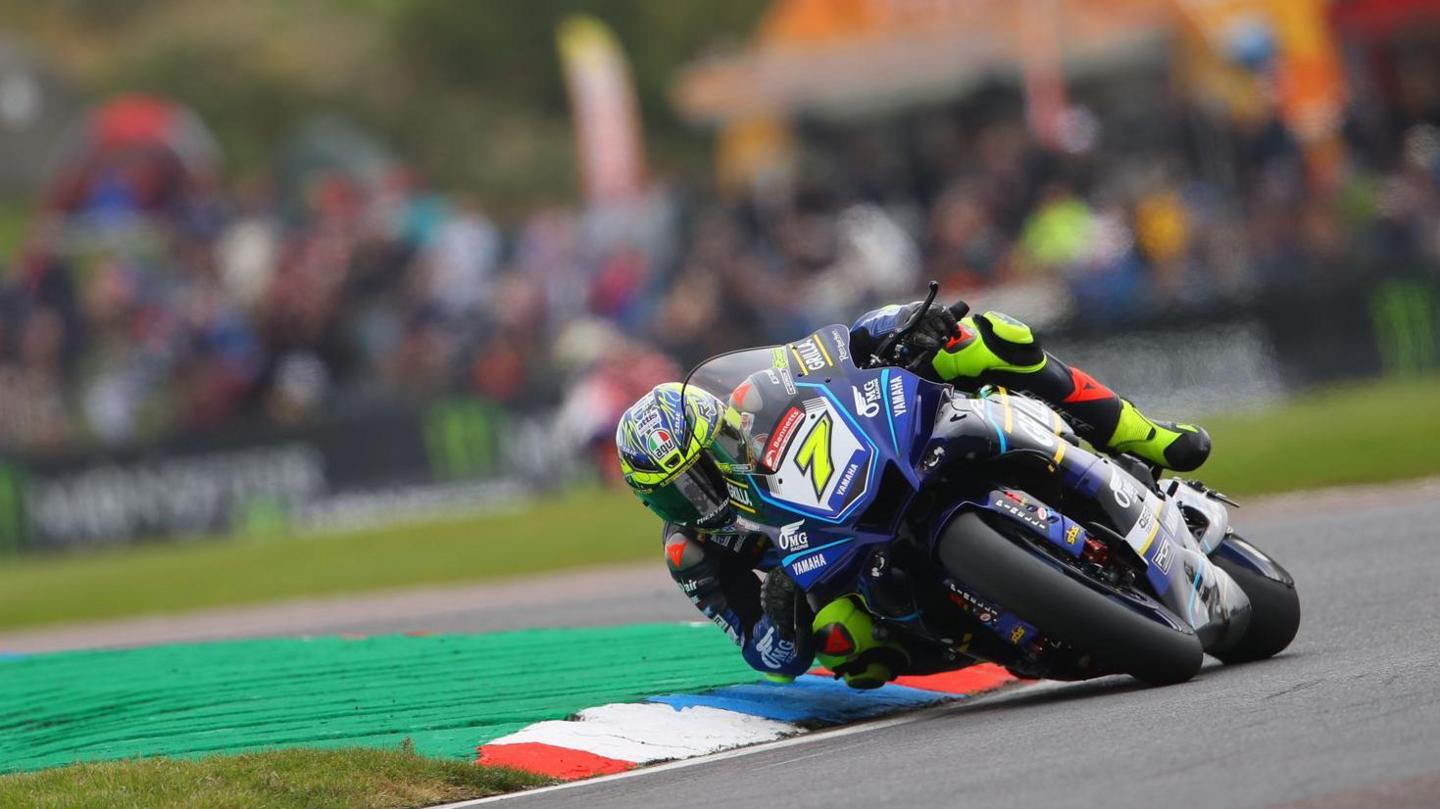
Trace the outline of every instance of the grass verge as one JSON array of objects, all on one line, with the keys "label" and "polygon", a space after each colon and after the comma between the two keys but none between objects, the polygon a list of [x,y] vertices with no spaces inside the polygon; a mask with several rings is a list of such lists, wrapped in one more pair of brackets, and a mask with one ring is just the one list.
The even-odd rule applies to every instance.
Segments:
[{"label": "grass verge", "polygon": [[9,559],[0,564],[0,628],[273,601],[288,598],[354,593],[425,584],[451,584],[658,557],[658,524],[633,498],[611,492],[587,491],[523,506],[512,512],[449,517],[401,525],[329,534],[162,543],[85,555]]},{"label": "grass verge", "polygon": [[1194,476],[1233,494],[1250,495],[1345,485],[1378,483],[1440,475],[1440,377],[1427,378],[1334,388],[1309,394],[1274,409],[1201,421],[1215,440],[1212,459]]},{"label": "grass verge", "polygon": [[[0,628],[113,617],[421,585],[455,583],[658,557],[656,520],[624,493],[588,491],[525,506],[515,512],[451,518],[329,535],[159,544],[87,556],[8,559],[0,569]],[[1440,474],[1440,378],[1341,388],[1312,394],[1267,411],[1201,420],[1215,438],[1215,456],[1197,476],[1236,496],[1324,486],[1380,482]]]},{"label": "grass verge", "polygon": [[228,756],[212,756],[194,760],[156,758],[68,766],[31,773],[0,776],[0,807],[93,807],[97,809],[132,807],[191,809],[242,807],[249,809],[285,809],[333,807],[349,809],[392,809],[427,806],[487,796],[543,784],[543,779],[516,771],[475,766],[465,761],[428,758],[409,751],[354,748],[339,750],[287,750]]}]

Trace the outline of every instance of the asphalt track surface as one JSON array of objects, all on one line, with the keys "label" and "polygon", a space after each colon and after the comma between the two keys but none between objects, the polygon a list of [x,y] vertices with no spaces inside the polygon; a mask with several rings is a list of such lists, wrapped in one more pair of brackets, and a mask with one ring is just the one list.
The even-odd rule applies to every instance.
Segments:
[{"label": "asphalt track surface", "polygon": [[1271,660],[1232,668],[1210,661],[1195,680],[1180,686],[1144,689],[1126,677],[1017,690],[949,709],[917,715],[915,720],[837,735],[687,766],[506,799],[510,809],[533,806],[597,809],[645,806],[726,807],[917,807],[950,806],[1259,807],[1295,803],[1308,809],[1372,806],[1440,806],[1440,543],[1440,498],[1397,499],[1390,504],[1372,501],[1352,509],[1340,498],[1292,513],[1248,522],[1237,512],[1237,529],[1285,563],[1297,579],[1304,617],[1299,635],[1287,652]]},{"label": "asphalt track surface", "polygon": [[[555,791],[506,798],[511,806],[582,807],[688,806],[757,807],[1103,806],[1107,807],[1272,806],[1296,802],[1305,809],[1381,806],[1440,806],[1440,488],[1430,481],[1357,491],[1294,495],[1235,513],[1237,529],[1285,563],[1298,580],[1304,618],[1295,644],[1274,660],[1232,668],[1210,663],[1195,680],[1180,686],[1147,690],[1124,678],[1017,690],[889,724],[804,737],[800,743]],[[654,564],[465,588],[452,588],[339,601],[284,604],[192,615],[0,635],[0,649],[76,648],[251,635],[333,632],[488,631],[529,626],[577,626],[699,618],[668,578],[658,557]]]}]

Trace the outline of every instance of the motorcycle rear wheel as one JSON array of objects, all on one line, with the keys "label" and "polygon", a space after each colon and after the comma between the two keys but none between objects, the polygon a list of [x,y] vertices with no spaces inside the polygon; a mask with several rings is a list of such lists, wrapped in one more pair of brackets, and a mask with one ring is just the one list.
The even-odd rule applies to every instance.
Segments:
[{"label": "motorcycle rear wheel", "polygon": [[1093,586],[1026,550],[985,523],[977,514],[966,512],[953,519],[936,546],[939,558],[947,572],[986,598],[1001,605],[1052,638],[1089,652],[1097,659],[1150,685],[1185,683],[1198,672],[1204,659],[1201,643],[1196,634],[1166,626],[1127,608]]}]

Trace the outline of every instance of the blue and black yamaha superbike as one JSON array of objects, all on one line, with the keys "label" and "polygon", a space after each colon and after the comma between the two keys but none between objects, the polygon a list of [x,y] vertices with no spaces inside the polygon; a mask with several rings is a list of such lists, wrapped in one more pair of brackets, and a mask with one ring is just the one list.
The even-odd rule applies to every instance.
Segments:
[{"label": "blue and black yamaha superbike", "polygon": [[717,442],[734,463],[722,464],[732,502],[747,529],[770,535],[776,560],[816,607],[842,595],[857,593],[876,620],[877,631],[947,669],[990,660],[1025,676],[1073,680],[1123,672],[1153,685],[1186,681],[1198,671],[1206,652],[1229,664],[1265,658],[1285,649],[1297,631],[1301,613],[1293,579],[1280,564],[1232,531],[1224,496],[1198,482],[1174,477],[1160,479],[1140,460],[1088,451],[1059,413],[1037,400],[996,386],[969,395],[868,357],[862,368],[850,355],[848,328],[835,324],[796,342],[718,355],[691,371],[685,384],[704,388],[729,404]]}]

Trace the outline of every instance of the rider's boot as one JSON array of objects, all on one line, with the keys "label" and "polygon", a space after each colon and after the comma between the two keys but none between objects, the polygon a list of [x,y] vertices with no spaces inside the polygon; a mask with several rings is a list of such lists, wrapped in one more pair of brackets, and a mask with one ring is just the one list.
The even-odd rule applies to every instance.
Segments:
[{"label": "rider's boot", "polygon": [[873,620],[859,594],[848,594],[834,600],[817,612],[814,621],[814,640],[818,661],[844,680],[850,687],[862,689],[876,688],[891,680],[909,665],[909,656],[902,645],[892,640],[882,640],[877,636]]},{"label": "rider's boot", "polygon": [[1198,468],[1208,457],[1212,445],[1207,432],[1195,425],[1167,422],[1148,418],[1128,400],[1119,399],[1120,412],[1115,430],[1105,443],[1110,449],[1136,455],[1155,465],[1177,471],[1188,471]]}]

